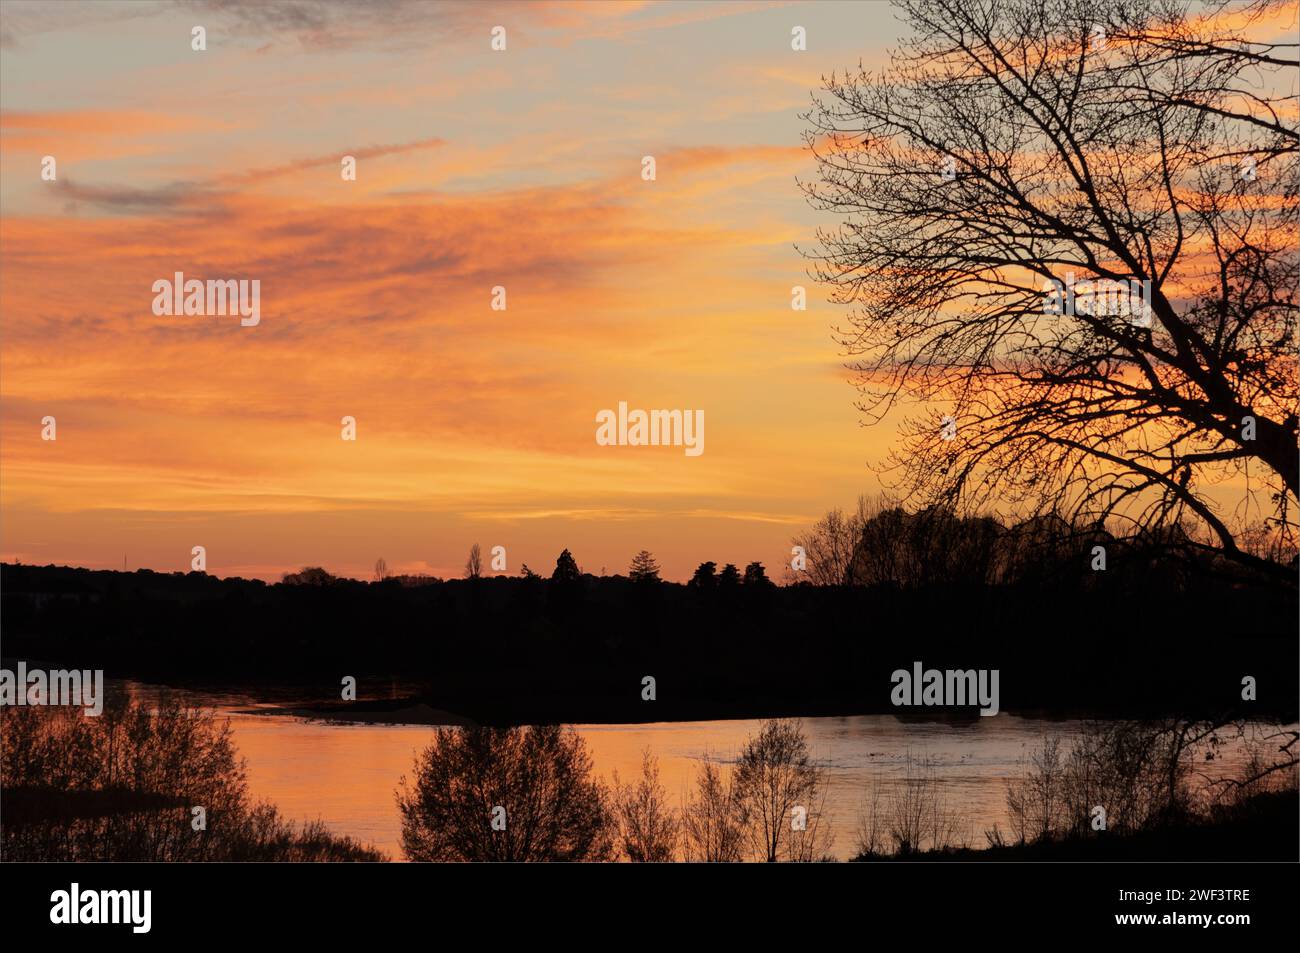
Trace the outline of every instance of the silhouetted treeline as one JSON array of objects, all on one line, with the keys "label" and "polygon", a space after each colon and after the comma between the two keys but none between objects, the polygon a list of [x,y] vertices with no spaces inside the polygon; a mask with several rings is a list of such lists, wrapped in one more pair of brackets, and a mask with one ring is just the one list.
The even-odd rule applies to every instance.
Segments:
[{"label": "silhouetted treeline", "polygon": [[1285,587],[1279,578],[1291,573],[1290,587],[1295,588],[1297,567],[1295,545],[1286,534],[1259,527],[1240,534],[1252,558],[1271,567],[1266,573],[1243,566],[1206,544],[1193,527],[1176,520],[1126,533],[1103,522],[1070,521],[1053,511],[1008,523],[987,515],[960,515],[945,507],[929,507],[911,511],[886,499],[861,496],[853,510],[833,509],[792,541],[804,552],[806,566],[794,577],[820,585],[883,585],[903,588],[952,584],[1020,585],[1053,585],[1086,580],[1089,573],[1118,572],[1147,587],[1185,588],[1208,575],[1243,584]]},{"label": "silhouetted treeline", "polygon": [[401,778],[396,796],[402,817],[402,849],[410,861],[497,861],[530,862],[627,860],[636,863],[671,862],[679,858],[697,862],[778,861],[808,862],[829,859],[833,836],[825,808],[827,774],[812,757],[802,725],[792,720],[764,720],[757,734],[747,738],[732,766],[724,769],[705,752],[689,792],[683,791],[678,807],[660,782],[658,760],[649,749],[643,750],[641,775],[625,784],[615,771],[612,789],[595,776],[585,740],[570,726],[438,728],[430,745],[418,755],[412,776]]},{"label": "silhouetted treeline", "polygon": [[[497,576],[444,581],[391,577],[375,583],[338,579],[315,569],[278,584],[190,573],[122,572],[9,565],[0,567],[6,655],[177,684],[294,683],[336,700],[343,676],[397,678],[421,684],[421,701],[487,723],[660,720],[682,718],[893,711],[920,717],[952,717],[953,711],[890,705],[891,673],[919,661],[927,668],[999,669],[1002,710],[1131,714],[1243,711],[1295,717],[1296,591],[1232,576],[1128,542],[1109,541],[1105,570],[1094,570],[1090,546],[1036,549],[1024,572],[1002,583],[952,571],[953,562],[938,562],[937,578],[861,585],[773,585],[759,567],[698,572],[690,584],[583,574],[566,550],[552,578]],[[1257,679],[1257,701],[1241,701],[1241,679]],[[655,678],[655,701],[642,699],[644,677]]]}]

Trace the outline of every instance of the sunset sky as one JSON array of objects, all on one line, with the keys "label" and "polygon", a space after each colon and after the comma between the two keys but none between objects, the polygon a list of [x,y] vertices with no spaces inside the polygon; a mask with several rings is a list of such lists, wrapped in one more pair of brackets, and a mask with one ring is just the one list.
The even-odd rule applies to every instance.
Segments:
[{"label": "sunset sky", "polygon": [[[0,339],[0,557],[7,561],[188,571],[192,545],[206,546],[210,573],[271,578],[308,564],[365,577],[381,555],[393,571],[459,575],[471,543],[506,546],[512,575],[525,563],[546,574],[566,546],[587,571],[623,572],[637,549],[653,550],[669,578],[685,579],[699,561],[764,562],[779,579],[793,535],[824,512],[879,486],[865,466],[889,445],[893,428],[862,429],[831,327],[840,315],[810,279],[798,250],[828,218],[808,208],[795,183],[814,174],[799,116],[823,72],[881,61],[900,29],[884,3],[806,5],[583,3],[240,6],[236,4],[4,4],[0,38]],[[596,446],[595,414],[623,400],[633,407],[705,410],[705,451]],[[233,317],[155,317],[152,284],[181,270],[187,277],[259,279],[262,323],[246,329]],[[808,311],[791,311],[790,288],[808,286]],[[357,418],[358,441],[340,440],[342,416]],[[341,156],[357,156],[357,181],[341,179]],[[793,26],[807,28],[808,52],[791,50]],[[641,180],[641,156],[656,157],[657,181]],[[489,48],[494,25],[507,28],[507,51]],[[507,288],[507,311],[489,308],[494,285]],[[57,442],[40,439],[45,415],[57,418]],[[207,29],[207,51],[191,50],[193,26]],[[41,180],[44,155],[56,157],[57,181]]]}]

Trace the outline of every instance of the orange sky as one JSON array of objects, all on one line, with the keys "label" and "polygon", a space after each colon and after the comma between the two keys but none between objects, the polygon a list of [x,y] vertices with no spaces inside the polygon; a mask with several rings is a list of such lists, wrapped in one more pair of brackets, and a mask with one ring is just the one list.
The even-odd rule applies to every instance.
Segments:
[{"label": "orange sky", "polygon": [[[250,8],[5,3],[1,35],[0,198],[0,557],[12,561],[187,571],[192,545],[206,546],[209,572],[270,577],[310,564],[364,576],[381,555],[394,571],[459,575],[470,544],[506,546],[509,572],[550,569],[565,546],[587,571],[623,572],[636,550],[651,548],[671,578],[686,578],[699,561],[764,561],[778,578],[795,531],[877,485],[864,465],[881,455],[893,432],[861,429],[830,327],[836,317],[795,248],[821,220],[803,202],[794,180],[813,174],[798,116],[822,72],[882,53],[897,24],[881,5],[667,4],[410,4],[384,15],[323,3],[298,19]],[[703,409],[707,450],[596,446],[595,414],[622,401],[639,408]],[[262,322],[247,329],[232,317],[153,315],[153,281],[185,277],[259,279]],[[790,287],[808,286],[808,311],[791,311]],[[792,26],[807,28],[809,52],[790,50]],[[490,29],[507,26],[507,51],[490,50]],[[357,418],[358,441],[340,440],[342,416]],[[357,156],[357,181],[341,179],[341,156]],[[641,156],[656,157],[657,180],[642,181]],[[507,311],[489,308],[495,285],[507,288]],[[206,27],[207,50],[191,50],[192,26]],[[40,439],[45,415],[57,418],[57,441]],[[41,180],[44,155],[56,157],[57,180]]]},{"label": "orange sky", "polygon": [[[792,536],[828,510],[880,489],[868,467],[894,440],[894,421],[863,430],[831,328],[844,318],[810,279],[799,251],[829,219],[809,209],[795,182],[815,175],[799,114],[829,71],[882,65],[901,28],[885,3],[410,2],[376,6],[321,0],[308,4],[6,2],[0,5],[0,560],[188,571],[193,545],[205,546],[209,572],[274,578],[308,564],[365,577],[381,556],[393,571],[459,575],[470,544],[507,547],[507,571],[548,570],[566,546],[588,572],[622,572],[641,547],[656,553],[668,578],[685,579],[700,561],[763,562],[781,579]],[[257,279],[261,288],[261,323],[242,328],[237,317],[155,316],[153,283],[179,272],[196,279]],[[597,446],[596,414],[623,401],[633,408],[704,411],[705,453],[688,457],[680,447]],[[807,286],[807,311],[790,309],[791,286]],[[358,440],[340,440],[342,417],[357,419]],[[356,182],[339,175],[342,156],[357,157]],[[506,287],[508,310],[491,310],[493,287]],[[58,440],[41,440],[44,417],[56,417]],[[506,28],[507,49],[491,49],[492,27]],[[806,30],[807,51],[791,50],[792,28]],[[641,179],[644,155],[655,156],[657,179]],[[206,29],[206,51],[191,49],[194,27]],[[42,179],[44,156],[56,159],[57,178]]]}]

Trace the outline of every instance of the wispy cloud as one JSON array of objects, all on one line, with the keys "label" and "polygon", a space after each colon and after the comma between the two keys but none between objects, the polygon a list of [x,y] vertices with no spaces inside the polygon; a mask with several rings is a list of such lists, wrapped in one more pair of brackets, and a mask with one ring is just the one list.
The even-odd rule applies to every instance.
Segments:
[{"label": "wispy cloud", "polygon": [[[515,558],[546,565],[562,541],[586,564],[625,565],[629,546],[653,545],[670,575],[686,575],[701,558],[780,559],[794,525],[864,488],[851,390],[836,372],[829,317],[811,288],[809,312],[790,311],[790,286],[810,282],[792,241],[809,233],[813,220],[793,183],[807,163],[792,92],[815,65],[788,52],[790,13],[771,4],[501,3],[274,3],[6,4],[0,131],[4,220],[0,240],[0,497],[7,555],[92,564],[170,565],[201,534],[218,568],[372,565],[379,546],[391,565],[458,565],[478,529],[507,536]],[[597,447],[594,413],[625,399],[642,406],[704,408],[709,432],[705,456]],[[246,329],[227,317],[155,317],[152,283],[179,270],[189,277],[259,279],[262,324]],[[490,27],[508,27],[509,53],[489,50]],[[359,441],[340,440],[343,415],[358,419]],[[190,50],[189,29],[207,28],[208,50]],[[58,441],[40,440],[40,420],[57,417]],[[58,158],[57,181],[39,177],[44,155]],[[810,25],[835,7],[794,7]],[[358,158],[356,181],[340,178],[342,156]],[[654,154],[659,178],[643,181],[640,160]],[[508,310],[491,310],[493,287],[507,288]]]}]

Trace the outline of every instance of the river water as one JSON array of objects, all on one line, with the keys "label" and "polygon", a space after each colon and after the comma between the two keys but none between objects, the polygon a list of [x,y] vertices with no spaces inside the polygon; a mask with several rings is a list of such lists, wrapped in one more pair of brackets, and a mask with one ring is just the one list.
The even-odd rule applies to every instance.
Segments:
[{"label": "river water", "polygon": [[[996,824],[1007,833],[1006,780],[1022,775],[1027,759],[1049,734],[1071,735],[1083,726],[1083,721],[1029,718],[1003,712],[994,717],[959,720],[922,720],[884,715],[802,718],[812,756],[825,767],[828,780],[825,807],[834,835],[833,854],[843,860],[853,856],[864,796],[874,781],[901,778],[911,761],[928,760],[940,782],[948,807],[962,814],[961,833],[972,848],[986,846],[984,833]],[[428,744],[434,729],[427,725],[344,722],[270,713],[281,710],[242,695],[184,692],[188,700],[228,716],[254,798],[272,801],[284,816],[296,820],[321,819],[332,831],[373,845],[401,861],[400,821],[393,794],[402,775],[410,773],[417,752]],[[729,764],[761,723],[755,719],[688,722],[574,726],[586,741],[598,775],[634,781],[640,772],[642,750],[649,749],[659,760],[661,782],[673,802],[689,792],[702,758]],[[1235,773],[1245,759],[1244,747],[1235,743],[1217,754],[1215,774]],[[157,689],[132,683],[126,689],[136,699],[148,699]]]}]

